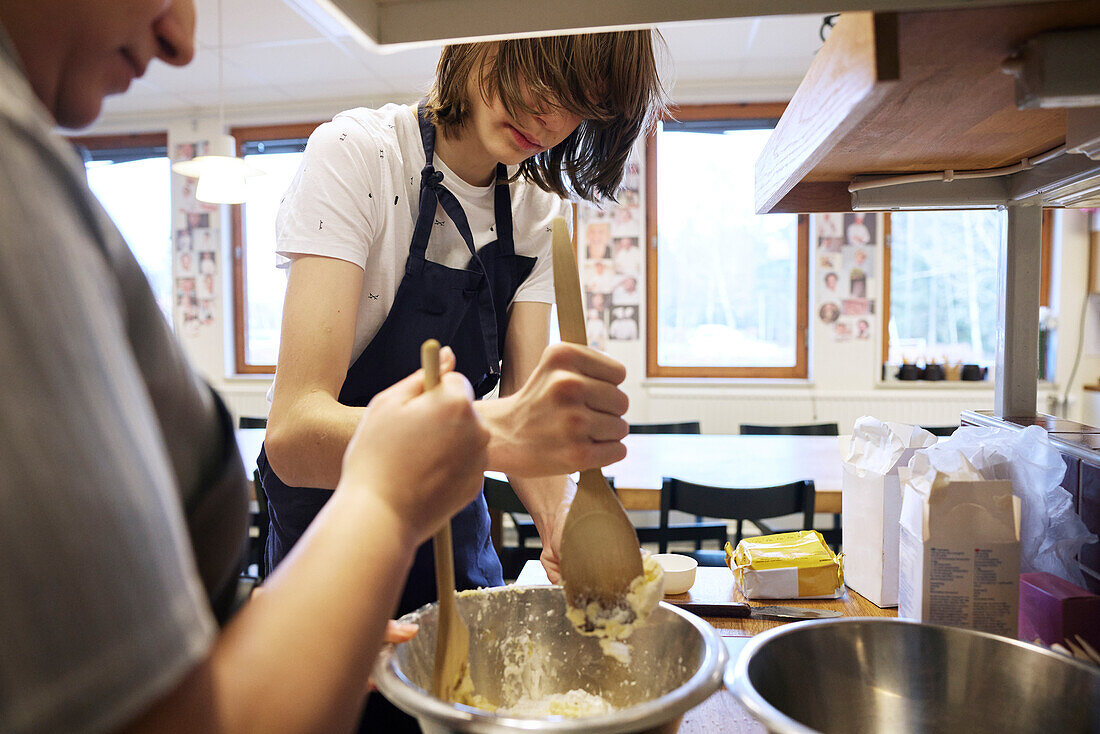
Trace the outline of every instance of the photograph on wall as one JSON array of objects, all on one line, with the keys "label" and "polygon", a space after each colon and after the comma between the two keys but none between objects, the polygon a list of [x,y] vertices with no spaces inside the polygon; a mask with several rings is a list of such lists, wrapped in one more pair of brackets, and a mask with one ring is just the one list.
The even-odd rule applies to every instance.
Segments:
[{"label": "photograph on wall", "polygon": [[214,229],[206,228],[193,230],[191,234],[195,249],[200,252],[207,252],[212,253],[217,251],[217,240]]},{"label": "photograph on wall", "polygon": [[865,246],[876,242],[876,221],[877,215],[868,214],[863,212],[844,213],[844,237],[846,245],[855,246]]},{"label": "photograph on wall", "polygon": [[585,263],[584,270],[585,290],[590,293],[597,293],[608,295],[613,291],[618,279],[614,271],[613,260],[593,260]]},{"label": "photograph on wall", "polygon": [[626,165],[621,186],[623,190],[631,190],[635,192],[639,192],[641,188],[641,167],[637,159],[631,157]]},{"label": "photograph on wall", "polygon": [[600,292],[586,292],[585,296],[586,302],[586,308],[589,314],[596,312],[603,318],[604,311],[608,309],[610,305],[609,300],[609,294],[605,294]]},{"label": "photograph on wall", "polygon": [[608,335],[608,329],[607,310],[588,309],[586,321],[586,330],[588,342],[588,346],[601,351],[606,350]]},{"label": "photograph on wall", "polygon": [[639,278],[644,268],[644,254],[640,246],[638,237],[614,237],[612,243],[612,257],[615,275],[628,276]]},{"label": "photograph on wall", "polygon": [[839,318],[841,313],[839,305],[835,302],[830,301],[821,304],[818,310],[818,316],[822,323],[827,324],[835,324]]},{"label": "photograph on wall", "polygon": [[870,299],[852,298],[846,298],[841,301],[841,311],[844,316],[867,316],[874,314],[874,301]]},{"label": "photograph on wall", "polygon": [[205,211],[185,210],[184,213],[186,222],[187,230],[193,232],[197,230],[210,228],[210,213]]},{"label": "photograph on wall", "polygon": [[611,244],[611,221],[595,221],[587,224],[584,229],[585,249],[585,259],[589,261],[607,260],[611,258],[612,253]]},{"label": "photograph on wall", "polygon": [[844,215],[840,213],[822,213],[815,216],[816,222],[817,236],[820,240],[840,238],[842,239],[844,235]]},{"label": "photograph on wall", "polygon": [[631,275],[625,275],[623,276],[618,276],[618,280],[611,294],[611,302],[613,306],[636,306],[641,304],[641,292],[639,282],[639,278]]},{"label": "photograph on wall", "polygon": [[610,213],[610,217],[612,224],[612,230],[615,236],[637,236],[640,234],[644,219],[640,208],[630,208],[619,206],[614,206]]},{"label": "photograph on wall", "polygon": [[819,300],[835,300],[840,298],[847,297],[850,293],[850,288],[848,280],[848,274],[842,271],[834,270],[826,270],[822,272],[820,284],[821,288]]},{"label": "photograph on wall", "polygon": [[192,236],[190,231],[186,229],[181,229],[176,231],[175,242],[175,248],[177,252],[189,251],[193,251],[194,247]]},{"label": "photograph on wall", "polygon": [[611,309],[611,321],[608,329],[609,339],[614,340],[635,340],[639,338],[638,306],[616,306]]},{"label": "photograph on wall", "polygon": [[174,146],[173,153],[170,160],[174,163],[189,160],[198,156],[206,155],[208,150],[208,141],[203,140],[180,143]]},{"label": "photograph on wall", "polygon": [[853,268],[848,274],[848,285],[849,283],[848,295],[852,298],[864,299],[868,296],[867,283],[867,276],[865,272],[859,269]]},{"label": "photograph on wall", "polygon": [[874,259],[875,247],[866,245],[858,246],[853,245],[844,247],[842,251],[842,255],[843,267],[850,269],[858,269],[868,274],[875,273],[875,261]]},{"label": "photograph on wall", "polygon": [[197,265],[195,253],[190,250],[182,250],[177,254],[176,272],[178,278],[194,278],[197,274]]},{"label": "photograph on wall", "polygon": [[216,294],[216,279],[214,273],[206,273],[200,275],[197,281],[198,296],[200,300],[205,299],[209,300],[215,298]]}]

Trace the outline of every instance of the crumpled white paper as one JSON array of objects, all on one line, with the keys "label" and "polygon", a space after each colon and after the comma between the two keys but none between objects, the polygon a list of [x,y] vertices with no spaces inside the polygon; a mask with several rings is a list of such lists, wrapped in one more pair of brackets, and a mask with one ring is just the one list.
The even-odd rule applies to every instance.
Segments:
[{"label": "crumpled white paper", "polygon": [[885,422],[870,416],[863,416],[854,423],[852,435],[844,461],[861,476],[867,473],[886,475],[892,471],[906,449],[927,447],[936,443],[937,437],[919,426],[893,422]]},{"label": "crumpled white paper", "polygon": [[1065,472],[1065,464],[1059,451],[1051,445],[1046,431],[1036,425],[1020,431],[982,427],[963,427],[946,440],[917,452],[910,461],[910,485],[926,494],[945,482],[980,479],[1012,481],[1014,494],[1021,499],[1021,572],[1046,571],[1078,585],[1085,583],[1076,559],[1081,547],[1096,540],[1074,510],[1072,495],[1060,485]]}]

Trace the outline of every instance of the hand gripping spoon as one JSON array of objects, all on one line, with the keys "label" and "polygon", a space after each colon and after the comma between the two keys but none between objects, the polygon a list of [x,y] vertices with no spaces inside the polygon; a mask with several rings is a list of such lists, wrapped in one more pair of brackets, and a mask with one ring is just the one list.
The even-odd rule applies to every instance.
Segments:
[{"label": "hand gripping spoon", "polygon": [[[432,682],[434,696],[445,701],[454,701],[455,694],[466,674],[469,644],[468,632],[457,611],[455,600],[455,582],[451,526],[449,520],[434,534],[433,545],[438,603],[438,614],[435,657]],[[439,342],[431,338],[422,344],[421,361],[425,373],[424,380],[425,391],[435,388],[439,382]]]},{"label": "hand gripping spoon", "polygon": [[[642,559],[636,533],[621,504],[599,469],[581,471],[575,497],[565,519],[560,549],[561,569],[566,597],[570,606],[586,612],[586,632],[599,627],[599,618],[614,618],[627,623],[633,621],[633,612],[625,598],[632,582],[643,574]],[[556,218],[553,222],[552,250],[554,282],[561,341],[587,345],[584,315],[576,260],[564,219]]]}]

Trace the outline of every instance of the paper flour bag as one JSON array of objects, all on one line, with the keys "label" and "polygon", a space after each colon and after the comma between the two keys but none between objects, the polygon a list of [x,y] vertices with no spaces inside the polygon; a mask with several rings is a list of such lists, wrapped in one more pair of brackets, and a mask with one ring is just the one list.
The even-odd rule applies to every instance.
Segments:
[{"label": "paper flour bag", "polygon": [[918,452],[901,475],[903,486],[899,556],[899,616],[929,623],[956,626],[1014,637],[1017,629],[1018,590],[1020,566],[1020,500],[1012,494],[1012,482],[1001,480],[985,481],[959,452],[934,450]]},{"label": "paper flour bag", "polygon": [[938,440],[934,435],[917,426],[881,421],[865,415],[856,421],[847,451],[843,453],[842,517],[846,585],[880,607],[889,607],[898,605],[898,569],[899,523],[901,508],[901,489],[897,469],[906,466],[916,449],[932,445]]}]

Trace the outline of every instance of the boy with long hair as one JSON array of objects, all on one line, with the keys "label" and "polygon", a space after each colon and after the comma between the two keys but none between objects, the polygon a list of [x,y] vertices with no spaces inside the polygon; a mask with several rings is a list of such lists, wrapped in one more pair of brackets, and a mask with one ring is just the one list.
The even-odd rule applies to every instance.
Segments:
[{"label": "boy with long hair", "polygon": [[[475,403],[489,434],[489,468],[506,473],[533,518],[543,542],[543,562],[552,581],[559,578],[558,553],[562,523],[570,495],[567,472],[609,464],[623,458],[627,399],[618,386],[626,376],[622,364],[584,347],[562,343],[547,348],[553,289],[550,252],[552,219],[571,216],[569,195],[592,201],[615,197],[633,144],[652,126],[665,107],[649,30],[640,30],[445,46],[430,94],[418,105],[348,110],[312,133],[301,167],[280,207],[277,222],[278,256],[289,272],[279,359],[265,445],[258,460],[272,518],[266,564],[276,566],[327,500],[339,474],[339,460],[365,403],[379,390],[415,371],[419,343],[432,336],[451,348],[444,361],[469,379],[479,399],[498,389],[498,398]],[[489,516],[481,495],[453,520],[456,580],[460,589],[503,584],[501,568],[489,538]],[[420,547],[397,612],[405,613],[435,599],[430,544]],[[369,708],[363,724],[395,731],[401,724]],[[408,461],[416,462],[416,446],[408,446]]]}]

